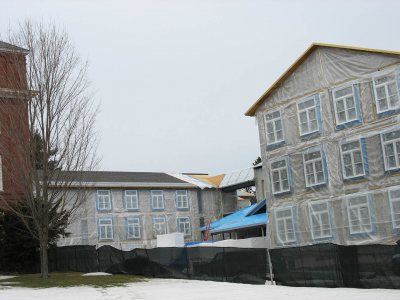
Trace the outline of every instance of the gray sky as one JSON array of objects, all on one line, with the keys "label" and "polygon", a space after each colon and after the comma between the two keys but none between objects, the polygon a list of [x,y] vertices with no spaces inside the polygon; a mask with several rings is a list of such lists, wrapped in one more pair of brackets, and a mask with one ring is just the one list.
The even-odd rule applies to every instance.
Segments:
[{"label": "gray sky", "polygon": [[100,138],[99,152],[102,156],[101,170],[142,171],[203,172],[216,174],[248,167],[260,153],[257,128],[254,119],[244,116],[244,112],[313,41],[400,51],[399,27],[400,1],[338,1],[301,1],[203,0],[197,1],[181,0],[104,1],[96,0],[64,1],[0,0],[0,27],[2,32],[28,17],[35,20],[53,22],[65,27],[80,54],[90,62],[90,76],[97,99],[101,104],[101,112],[98,119]]}]

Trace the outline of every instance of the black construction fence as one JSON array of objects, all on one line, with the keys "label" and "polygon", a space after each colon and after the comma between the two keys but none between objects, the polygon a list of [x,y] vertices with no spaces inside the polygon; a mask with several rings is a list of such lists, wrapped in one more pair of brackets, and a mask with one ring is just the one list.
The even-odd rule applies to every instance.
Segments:
[{"label": "black construction fence", "polygon": [[[54,248],[49,251],[49,263],[50,271],[66,272],[70,271],[87,272],[94,272],[101,271],[115,274],[120,273],[139,275],[147,277],[189,279],[220,281],[243,283],[263,284],[270,279],[267,249],[222,248],[218,247],[160,248],[148,249],[137,249],[130,251],[122,251],[109,246],[103,246],[97,249],[93,246],[71,246],[67,247]],[[270,250],[270,257],[273,268],[273,278],[278,285],[310,287],[342,287],[365,288],[400,288],[400,245],[377,245],[343,246],[328,243],[308,246],[276,249]]]}]

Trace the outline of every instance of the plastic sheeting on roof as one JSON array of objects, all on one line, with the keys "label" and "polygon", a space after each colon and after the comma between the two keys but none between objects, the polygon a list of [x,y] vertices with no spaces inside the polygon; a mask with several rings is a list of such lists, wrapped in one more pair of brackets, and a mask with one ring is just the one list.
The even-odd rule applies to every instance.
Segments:
[{"label": "plastic sheeting on roof", "polygon": [[236,171],[226,174],[221,183],[219,187],[221,188],[231,186],[237,185],[241,183],[249,182],[254,180],[254,172],[253,167],[252,167],[245,169]]},{"label": "plastic sheeting on roof", "polygon": [[[238,229],[253,227],[261,225],[266,225],[267,221],[267,214],[263,213],[255,214],[261,207],[265,205],[265,199],[264,201],[251,205],[233,213],[210,224],[210,233],[216,233],[230,231]],[[199,229],[202,231],[208,230],[206,226]]]},{"label": "plastic sheeting on roof", "polygon": [[197,186],[202,189],[207,188],[212,188],[214,187],[210,184],[206,182],[192,177],[188,175],[177,173],[169,173],[167,174],[175,177],[177,177],[176,178],[187,182],[196,186]]}]

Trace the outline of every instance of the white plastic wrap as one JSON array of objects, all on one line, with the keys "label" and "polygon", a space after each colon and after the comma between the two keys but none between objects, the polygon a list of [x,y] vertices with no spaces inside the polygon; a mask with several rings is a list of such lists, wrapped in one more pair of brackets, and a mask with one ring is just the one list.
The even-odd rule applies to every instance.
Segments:
[{"label": "white plastic wrap", "polygon": [[371,243],[391,244],[400,239],[400,91],[400,56],[325,47],[318,47],[261,105],[256,112],[263,163],[261,180],[256,178],[256,182],[265,182],[264,188],[271,220],[268,226],[273,247],[299,246],[322,242],[332,242],[344,245]]}]

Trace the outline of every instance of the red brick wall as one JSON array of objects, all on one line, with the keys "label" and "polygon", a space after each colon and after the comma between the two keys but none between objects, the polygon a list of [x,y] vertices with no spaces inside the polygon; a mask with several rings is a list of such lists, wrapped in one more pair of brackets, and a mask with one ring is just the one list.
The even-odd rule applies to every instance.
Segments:
[{"label": "red brick wall", "polygon": [[0,199],[19,199],[23,193],[28,176],[27,172],[29,159],[27,144],[29,135],[28,114],[26,98],[16,96],[12,97],[4,95],[4,89],[7,89],[23,91],[27,89],[26,80],[26,69],[25,56],[22,54],[17,54],[6,52],[0,52],[0,154],[2,158],[3,192],[0,193]]},{"label": "red brick wall", "polygon": [[0,88],[16,89],[21,90],[26,90],[26,66],[25,55],[20,53],[15,54],[8,52],[0,52]]}]

